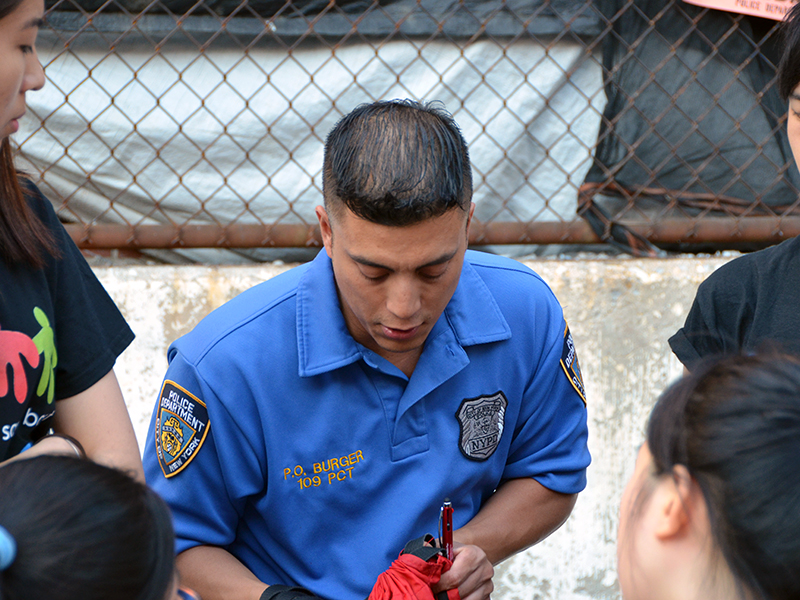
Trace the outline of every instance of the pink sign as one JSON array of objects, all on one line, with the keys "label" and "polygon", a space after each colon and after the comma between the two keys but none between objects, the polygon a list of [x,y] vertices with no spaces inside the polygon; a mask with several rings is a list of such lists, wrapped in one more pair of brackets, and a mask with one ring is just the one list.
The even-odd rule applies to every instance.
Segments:
[{"label": "pink sign", "polygon": [[767,18],[775,20],[782,20],[797,0],[684,0],[684,2],[698,6],[731,12]]}]

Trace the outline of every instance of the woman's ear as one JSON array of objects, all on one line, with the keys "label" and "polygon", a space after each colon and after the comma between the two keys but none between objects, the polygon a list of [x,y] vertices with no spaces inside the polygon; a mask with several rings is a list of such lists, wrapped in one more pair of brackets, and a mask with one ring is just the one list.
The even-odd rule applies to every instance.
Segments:
[{"label": "woman's ear", "polygon": [[658,539],[663,541],[678,536],[685,535],[692,524],[693,519],[701,518],[705,513],[705,506],[703,496],[697,484],[683,465],[676,465],[673,469],[672,478],[665,478],[661,481],[655,494],[653,500],[658,502],[657,511],[657,520],[654,533]]}]

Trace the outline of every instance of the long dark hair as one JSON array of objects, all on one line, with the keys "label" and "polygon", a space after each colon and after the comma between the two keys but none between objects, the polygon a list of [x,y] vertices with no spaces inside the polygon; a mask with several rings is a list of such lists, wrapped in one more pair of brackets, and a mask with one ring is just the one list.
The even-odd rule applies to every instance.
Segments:
[{"label": "long dark hair", "polygon": [[16,555],[5,570],[0,573],[0,599],[9,600],[164,600],[174,577],[174,536],[169,512],[164,502],[151,490],[120,471],[77,458],[61,456],[42,456],[10,463],[0,469],[0,526],[6,529],[16,543]]},{"label": "long dark hair", "polygon": [[8,264],[25,263],[36,268],[43,267],[47,255],[57,256],[52,234],[31,209],[26,198],[28,191],[23,188],[20,181],[21,174],[15,169],[10,141],[6,138],[0,142],[0,255]]},{"label": "long dark hair", "polygon": [[[25,197],[26,192],[20,183],[20,175],[15,168],[10,141],[6,138],[0,141],[0,255],[8,264],[25,263],[34,267],[42,267],[47,254],[57,255],[52,235],[30,208]],[[0,20],[16,9],[23,0],[0,0]]]},{"label": "long dark hair", "polygon": [[739,584],[741,595],[774,600],[800,599],[800,395],[800,361],[796,358],[775,353],[751,356],[736,356],[705,362],[667,390],[656,403],[649,421],[647,438],[657,476],[671,473],[675,465],[684,465],[702,490],[708,508],[713,538]]}]

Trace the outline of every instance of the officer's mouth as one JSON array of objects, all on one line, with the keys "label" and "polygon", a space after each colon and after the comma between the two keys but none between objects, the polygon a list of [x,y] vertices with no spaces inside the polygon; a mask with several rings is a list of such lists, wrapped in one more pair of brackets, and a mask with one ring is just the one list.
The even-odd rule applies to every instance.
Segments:
[{"label": "officer's mouth", "polygon": [[394,328],[382,325],[383,333],[388,338],[397,341],[404,341],[412,338],[419,332],[420,326],[416,326],[411,328],[406,328],[402,329],[398,328]]}]

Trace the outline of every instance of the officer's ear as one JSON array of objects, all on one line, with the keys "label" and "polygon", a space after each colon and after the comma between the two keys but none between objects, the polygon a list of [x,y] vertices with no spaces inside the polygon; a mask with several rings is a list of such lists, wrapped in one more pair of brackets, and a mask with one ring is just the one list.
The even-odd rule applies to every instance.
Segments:
[{"label": "officer's ear", "polygon": [[332,230],[329,216],[325,208],[321,205],[316,207],[315,212],[318,219],[322,241],[329,257],[332,257]]},{"label": "officer's ear", "polygon": [[474,212],[476,204],[471,201],[466,224],[466,231],[467,241],[469,244],[469,235],[470,227]]}]

